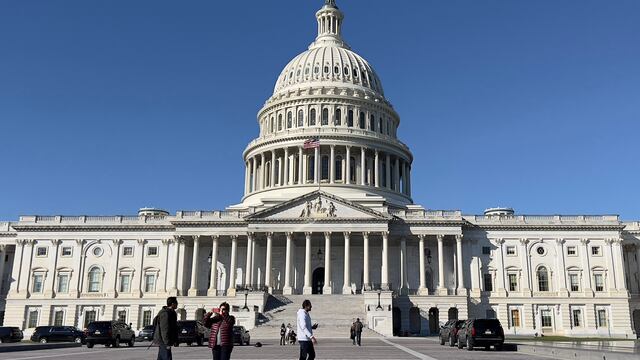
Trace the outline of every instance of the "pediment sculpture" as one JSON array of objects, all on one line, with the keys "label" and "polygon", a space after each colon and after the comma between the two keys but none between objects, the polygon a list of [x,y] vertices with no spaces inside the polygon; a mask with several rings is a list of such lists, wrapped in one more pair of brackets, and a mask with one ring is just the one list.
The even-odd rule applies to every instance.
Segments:
[{"label": "pediment sculpture", "polygon": [[337,217],[335,204],[331,201],[328,202],[328,204],[323,203],[322,198],[319,198],[315,201],[307,201],[299,217],[302,218],[333,218]]}]

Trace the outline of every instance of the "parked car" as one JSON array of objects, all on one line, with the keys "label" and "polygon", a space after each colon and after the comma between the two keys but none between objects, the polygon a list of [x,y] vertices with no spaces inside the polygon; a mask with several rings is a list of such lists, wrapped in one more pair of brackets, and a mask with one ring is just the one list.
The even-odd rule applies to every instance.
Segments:
[{"label": "parked car", "polygon": [[92,348],[96,344],[103,344],[107,347],[111,346],[115,347],[119,347],[121,343],[126,343],[129,347],[133,347],[135,342],[135,334],[131,327],[125,323],[120,321],[95,321],[88,324],[86,331],[85,329],[86,344],[88,348]]},{"label": "parked car", "polygon": [[154,331],[154,327],[153,325],[150,325],[143,327],[143,329],[139,331],[136,341],[152,341],[153,339]]},{"label": "parked car", "polygon": [[178,329],[178,344],[185,343],[190,346],[195,342],[198,346],[202,346],[204,342],[207,342],[209,337],[210,331],[204,327],[200,321],[192,320],[177,321]]},{"label": "parked car", "polygon": [[0,327],[0,343],[11,342],[18,342],[22,340],[24,336],[22,331],[17,327]]},{"label": "parked car", "polygon": [[74,327],[66,326],[40,326],[35,328],[35,330],[31,337],[31,341],[43,343],[54,342],[70,342],[83,343],[86,335],[80,330]]},{"label": "parked car", "polygon": [[245,345],[250,345],[250,335],[249,333],[244,326],[235,326],[233,327],[234,339],[234,344]]},{"label": "parked car", "polygon": [[452,347],[456,345],[457,339],[457,333],[461,326],[466,322],[463,320],[450,320],[441,327],[439,338],[440,340],[440,345],[445,345],[446,342]]},{"label": "parked car", "polygon": [[465,345],[470,352],[475,347],[484,347],[487,351],[490,346],[494,346],[495,350],[501,350],[504,343],[504,331],[498,319],[470,319],[465,322],[458,332],[458,348],[462,349]]}]

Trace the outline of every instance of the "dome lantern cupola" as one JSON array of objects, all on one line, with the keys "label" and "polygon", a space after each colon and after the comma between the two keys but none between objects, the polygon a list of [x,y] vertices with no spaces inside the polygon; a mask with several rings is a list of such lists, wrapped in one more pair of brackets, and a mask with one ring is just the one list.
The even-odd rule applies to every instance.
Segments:
[{"label": "dome lantern cupola", "polygon": [[342,38],[341,33],[341,29],[344,17],[343,13],[339,9],[336,5],[335,0],[325,0],[325,4],[316,14],[318,26],[318,35],[315,41],[310,45],[309,49],[325,46],[335,46],[349,48]]}]

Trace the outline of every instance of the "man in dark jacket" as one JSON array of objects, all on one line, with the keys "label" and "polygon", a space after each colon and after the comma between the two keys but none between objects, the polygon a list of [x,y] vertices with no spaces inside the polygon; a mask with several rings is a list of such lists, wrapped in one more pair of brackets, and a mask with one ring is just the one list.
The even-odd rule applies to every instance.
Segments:
[{"label": "man in dark jacket", "polygon": [[224,301],[219,308],[219,313],[209,312],[206,314],[203,320],[204,326],[211,329],[209,342],[209,346],[212,350],[213,360],[228,360],[230,359],[234,344],[234,338],[233,327],[235,324],[235,317],[230,315],[230,305]]},{"label": "man in dark jacket", "polygon": [[169,297],[167,300],[167,306],[164,306],[158,313],[154,321],[154,333],[153,342],[159,345],[157,360],[172,360],[172,356],[171,347],[177,343],[178,338],[177,315],[175,311],[178,305],[177,297]]},{"label": "man in dark jacket", "polygon": [[361,322],[359,318],[357,318],[355,323],[353,324],[354,334],[355,335],[354,344],[357,343],[358,346],[361,346],[361,338],[363,327],[364,327],[362,322]]}]

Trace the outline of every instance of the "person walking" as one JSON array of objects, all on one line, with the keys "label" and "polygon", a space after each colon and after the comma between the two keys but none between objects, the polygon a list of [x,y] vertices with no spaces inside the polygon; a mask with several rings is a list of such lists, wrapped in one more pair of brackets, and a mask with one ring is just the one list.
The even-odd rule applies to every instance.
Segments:
[{"label": "person walking", "polygon": [[354,344],[354,346],[356,342],[358,346],[361,346],[361,338],[363,327],[364,327],[362,322],[361,322],[359,318],[357,318],[355,323],[354,324],[355,341]]},{"label": "person walking", "polygon": [[354,320],[351,326],[350,331],[350,338],[352,341],[352,345],[356,345],[355,326],[355,320]]},{"label": "person walking", "polygon": [[288,332],[287,328],[286,328],[284,323],[282,323],[280,330],[280,346],[282,346],[286,345],[286,336]]},{"label": "person walking", "polygon": [[178,338],[177,315],[175,311],[178,305],[177,297],[168,297],[166,303],[167,305],[162,308],[154,319],[154,329],[153,342],[159,345],[157,360],[172,360],[172,356],[171,347],[177,344]]},{"label": "person walking", "polygon": [[230,306],[227,302],[223,302],[219,308],[219,313],[215,311],[215,309],[205,315],[203,320],[204,326],[211,329],[209,341],[209,346],[212,350],[213,360],[228,360],[230,359],[234,344],[233,339],[234,339],[233,328],[235,324],[235,317],[230,315]]},{"label": "person walking", "polygon": [[312,307],[311,301],[307,299],[302,302],[302,308],[297,311],[297,340],[300,345],[300,353],[299,360],[315,360],[315,352],[314,345],[317,345],[317,341],[312,331],[317,328],[318,324],[314,324],[312,325],[309,313],[311,311]]}]

